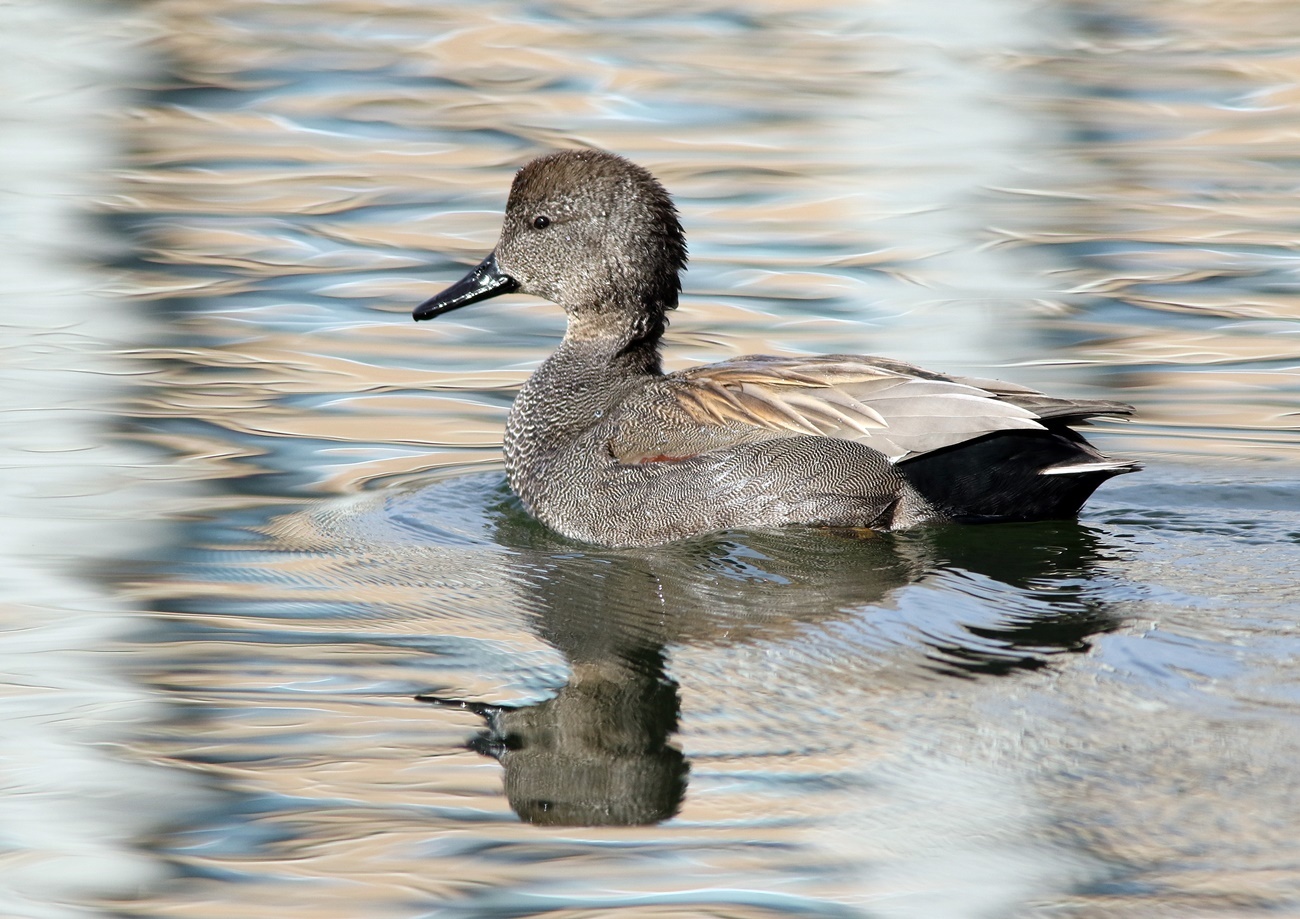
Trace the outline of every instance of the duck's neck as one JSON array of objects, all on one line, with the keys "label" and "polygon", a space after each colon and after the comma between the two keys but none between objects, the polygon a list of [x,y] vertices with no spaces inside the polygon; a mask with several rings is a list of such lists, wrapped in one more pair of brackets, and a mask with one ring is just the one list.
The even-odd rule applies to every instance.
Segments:
[{"label": "duck's neck", "polygon": [[603,368],[621,378],[643,375],[661,375],[660,342],[666,328],[666,322],[660,311],[630,317],[614,316],[578,317],[570,318],[564,339],[551,359],[590,364],[592,369]]},{"label": "duck's neck", "polygon": [[648,379],[662,375],[658,344],[663,332],[663,322],[652,323],[650,328],[636,328],[632,322],[620,329],[610,322],[590,323],[572,319],[559,348],[542,363],[518,393],[508,419],[505,448],[508,468],[527,468],[598,423],[632,391],[644,386]]},{"label": "duck's neck", "polygon": [[643,383],[645,378],[662,375],[659,347],[660,333],[640,338],[582,334],[584,330],[571,327],[555,352],[544,361],[522,389],[515,408],[524,399],[529,416],[556,420],[572,416],[581,427],[587,427],[591,411],[610,408],[623,398],[628,388]]}]

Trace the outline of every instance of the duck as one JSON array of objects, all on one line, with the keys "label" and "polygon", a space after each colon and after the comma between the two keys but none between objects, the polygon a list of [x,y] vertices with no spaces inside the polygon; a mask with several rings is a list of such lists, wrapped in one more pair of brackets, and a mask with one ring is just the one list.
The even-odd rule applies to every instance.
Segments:
[{"label": "duck", "polygon": [[546,299],[565,310],[564,338],[520,388],[507,418],[503,462],[510,486],[530,515],[568,539],[604,547],[654,546],[728,530],[804,526],[882,533],[931,524],[1030,521],[1073,517],[1101,483],[1141,465],[1104,456],[1075,429],[1095,417],[1130,415],[1135,409],[1122,402],[1057,398],[1017,384],[937,373],[895,359],[849,354],[740,357],[665,374],[660,353],[669,314],[678,304],[688,251],[677,209],[668,191],[648,170],[618,155],[595,149],[569,149],[538,156],[519,169],[511,185],[498,244],[469,274],[413,309],[414,320],[428,320],[496,296],[518,292]]}]

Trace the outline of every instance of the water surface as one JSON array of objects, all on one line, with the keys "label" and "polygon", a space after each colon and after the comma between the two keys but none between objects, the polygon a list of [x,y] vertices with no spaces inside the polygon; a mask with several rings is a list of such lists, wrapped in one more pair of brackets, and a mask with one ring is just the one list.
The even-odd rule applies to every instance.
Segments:
[{"label": "water surface", "polygon": [[[48,734],[64,745],[28,758],[18,802],[43,801],[35,771],[94,753],[66,787],[105,805],[13,821],[15,914],[231,917],[624,915],[1007,916],[1300,916],[1296,628],[1300,558],[1295,223],[1296,15],[1287,4],[924,2],[711,4],[314,2],[166,0],[93,24],[123,60],[147,37],[157,76],[114,75],[136,94],[94,101],[115,131],[97,154],[111,177],[73,192],[107,227],[74,288],[113,287],[99,309],[54,314],[72,327],[32,330],[17,304],[5,323],[49,365],[24,378],[26,407],[95,406],[80,428],[112,476],[94,501],[75,475],[37,494],[73,522],[25,550],[77,574],[81,602],[39,581],[32,600],[94,628],[46,637],[74,672],[88,647],[112,652],[76,685],[91,701],[34,708],[12,733],[16,749]],[[648,166],[677,196],[693,257],[666,345],[670,368],[748,353],[866,352],[1140,407],[1136,422],[1094,427],[1095,442],[1148,468],[1103,486],[1078,521],[926,530],[880,537],[802,531],[729,533],[653,550],[598,550],[554,536],[528,518],[505,488],[498,447],[512,393],[563,332],[559,309],[526,297],[503,298],[416,328],[408,311],[490,249],[513,170],[543,149],[605,146]],[[20,439],[24,485],[58,469]]]}]

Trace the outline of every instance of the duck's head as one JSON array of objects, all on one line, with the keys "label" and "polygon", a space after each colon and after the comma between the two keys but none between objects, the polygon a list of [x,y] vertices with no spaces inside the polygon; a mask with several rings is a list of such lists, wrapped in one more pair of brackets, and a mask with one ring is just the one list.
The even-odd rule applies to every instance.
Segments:
[{"label": "duck's head", "polygon": [[496,249],[464,278],[413,310],[415,320],[423,320],[496,295],[517,291],[545,298],[563,306],[571,320],[627,325],[627,319],[645,332],[662,327],[664,311],[675,308],[680,287],[679,274],[686,262],[685,241],[676,210],[666,190],[648,171],[614,154],[593,150],[568,150],[545,155],[530,162],[517,173],[510,192],[501,236]]}]

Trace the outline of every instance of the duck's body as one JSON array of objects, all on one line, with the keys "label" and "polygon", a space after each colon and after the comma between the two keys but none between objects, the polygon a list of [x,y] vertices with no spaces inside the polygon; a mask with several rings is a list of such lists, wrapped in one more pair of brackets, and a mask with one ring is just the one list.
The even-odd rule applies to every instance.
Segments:
[{"label": "duck's body", "polygon": [[895,361],[851,355],[798,358],[748,357],[664,375],[658,353],[667,310],[675,307],[686,249],[671,201],[651,175],[620,157],[596,151],[566,151],[534,160],[514,180],[499,248],[466,278],[415,310],[419,320],[501,293],[522,289],[562,304],[570,320],[565,339],[520,390],[506,424],[505,459],[511,486],[534,515],[565,536],[602,545],[653,545],[717,530],[800,524],[889,530],[940,520],[1025,520],[1072,516],[1102,480],[1138,467],[1103,457],[1069,427],[1091,416],[1132,412],[1121,403],[1056,399],[1012,384],[948,377]]}]

